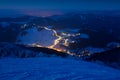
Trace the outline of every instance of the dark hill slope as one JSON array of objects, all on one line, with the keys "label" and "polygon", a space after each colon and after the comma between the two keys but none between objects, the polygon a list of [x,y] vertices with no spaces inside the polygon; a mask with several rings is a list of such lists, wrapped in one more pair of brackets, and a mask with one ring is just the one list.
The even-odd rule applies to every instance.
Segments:
[{"label": "dark hill slope", "polygon": [[63,52],[59,52],[55,50],[42,47],[32,47],[24,45],[15,44],[7,43],[0,43],[0,57],[14,57],[21,58],[34,57],[47,56],[51,56],[55,55],[53,56],[67,57],[68,55],[68,54]]},{"label": "dark hill slope", "polygon": [[86,58],[85,60],[90,61],[96,61],[94,62],[99,61],[100,61],[104,63],[113,67],[119,67],[120,69],[120,47],[118,47],[104,52],[99,53],[95,53]]}]

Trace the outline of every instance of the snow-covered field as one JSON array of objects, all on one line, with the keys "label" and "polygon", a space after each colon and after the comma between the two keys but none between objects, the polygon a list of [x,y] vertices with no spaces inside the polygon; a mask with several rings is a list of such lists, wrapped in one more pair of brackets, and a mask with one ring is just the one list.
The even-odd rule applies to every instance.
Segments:
[{"label": "snow-covered field", "polygon": [[70,59],[66,59],[57,57],[41,57],[39,58],[22,58],[24,59],[16,58],[1,58],[0,61],[0,80],[120,80],[120,71],[115,69],[110,68],[103,65],[81,61],[74,60]]}]

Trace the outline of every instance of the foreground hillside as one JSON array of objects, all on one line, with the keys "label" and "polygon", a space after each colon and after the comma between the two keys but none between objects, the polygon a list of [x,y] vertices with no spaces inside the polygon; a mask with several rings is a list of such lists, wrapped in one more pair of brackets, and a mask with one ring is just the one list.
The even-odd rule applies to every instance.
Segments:
[{"label": "foreground hillside", "polygon": [[[116,65],[113,66],[114,68],[109,67],[105,65],[106,64],[106,61],[113,60],[109,64],[116,62],[117,65],[120,62],[115,60],[119,60],[119,55],[120,49],[118,48],[99,53],[96,53],[92,54],[89,56],[78,57],[77,55],[73,56],[70,56],[69,54],[62,52],[43,47],[39,47],[16,44],[6,43],[0,43],[0,80],[88,80],[92,79],[93,80],[119,80],[120,78],[120,70],[115,68]],[[83,58],[84,60],[84,58],[90,61],[94,60],[98,62],[98,61],[102,64],[97,64],[93,62],[88,62],[80,60]],[[116,66],[119,67],[119,65]],[[103,63],[105,62],[105,64]]]},{"label": "foreground hillside", "polygon": [[18,58],[4,58],[0,59],[0,80],[119,80],[120,78],[120,71],[115,69],[110,68],[105,66],[92,63],[85,62],[83,61],[79,61],[67,59],[52,57],[41,57],[39,58],[26,58],[22,59]]}]

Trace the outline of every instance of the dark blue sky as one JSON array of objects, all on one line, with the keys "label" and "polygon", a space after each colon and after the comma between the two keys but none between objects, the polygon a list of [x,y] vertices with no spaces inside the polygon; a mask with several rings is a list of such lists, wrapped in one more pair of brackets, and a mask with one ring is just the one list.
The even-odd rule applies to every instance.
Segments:
[{"label": "dark blue sky", "polygon": [[120,9],[120,0],[0,0],[0,9],[44,9],[42,10],[46,9],[49,10],[53,9],[60,10],[113,10]]},{"label": "dark blue sky", "polygon": [[120,0],[0,0],[0,16],[10,16],[16,14],[20,14],[21,16],[21,14],[38,16],[42,16],[45,17],[43,16],[59,15],[66,13],[64,12],[75,11],[80,11],[95,10],[120,10]]}]

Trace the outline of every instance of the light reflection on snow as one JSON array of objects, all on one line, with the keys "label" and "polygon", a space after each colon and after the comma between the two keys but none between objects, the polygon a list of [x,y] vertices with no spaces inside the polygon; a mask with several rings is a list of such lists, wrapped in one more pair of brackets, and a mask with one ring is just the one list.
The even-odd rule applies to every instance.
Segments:
[{"label": "light reflection on snow", "polygon": [[[69,43],[73,43],[76,41],[71,40],[70,37],[75,37],[80,35],[80,33],[72,34],[67,33],[63,32],[62,31],[59,35],[57,31],[58,30],[52,29],[52,26],[38,26],[34,24],[36,28],[44,29],[44,30],[53,32],[52,36],[55,36],[56,38],[55,40],[54,38],[53,44],[48,46],[46,45],[47,46],[43,45],[42,45],[36,42],[32,43],[31,46],[36,47],[44,47],[56,50],[60,52],[65,52],[69,54],[74,55],[74,53],[72,53],[68,50],[67,50],[65,47],[70,47],[69,46]],[[22,29],[25,28],[23,29],[27,28],[28,24],[25,24],[21,27]],[[62,48],[62,46],[61,45],[65,46],[64,48],[63,46]],[[44,35],[43,34],[43,36],[44,36]]]},{"label": "light reflection on snow", "polygon": [[[62,33],[62,35],[58,35],[56,30],[45,27],[42,27],[47,30],[52,30],[53,31],[55,36],[59,38],[55,39],[53,45],[49,46],[46,47],[49,48],[62,52],[65,52],[73,56],[75,54],[73,53],[72,53],[68,50],[60,48],[61,47],[55,47],[60,44],[63,39],[63,43],[62,44],[67,47],[69,46],[70,39],[69,38],[69,37],[73,37],[81,35],[79,34],[81,33],[73,34]],[[72,43],[76,41],[71,41],[71,43]]]}]

